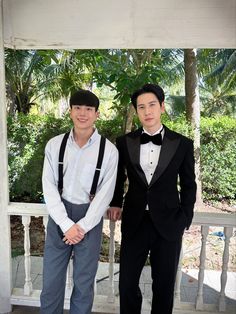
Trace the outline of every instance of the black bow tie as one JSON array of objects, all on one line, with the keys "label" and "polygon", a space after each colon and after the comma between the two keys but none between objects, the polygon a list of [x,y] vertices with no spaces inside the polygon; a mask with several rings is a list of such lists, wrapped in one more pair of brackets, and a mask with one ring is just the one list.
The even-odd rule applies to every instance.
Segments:
[{"label": "black bow tie", "polygon": [[142,133],[140,139],[141,144],[145,144],[151,141],[154,143],[152,144],[158,145],[162,145],[162,138],[161,133],[159,133],[155,135],[151,136],[146,133]]}]

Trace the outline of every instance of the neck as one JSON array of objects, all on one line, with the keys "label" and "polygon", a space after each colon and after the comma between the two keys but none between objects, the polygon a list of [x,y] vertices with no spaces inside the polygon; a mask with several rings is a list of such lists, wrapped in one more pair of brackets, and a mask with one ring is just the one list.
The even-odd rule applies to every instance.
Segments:
[{"label": "neck", "polygon": [[144,128],[145,130],[146,131],[150,134],[152,135],[161,130],[163,126],[161,125],[163,124],[158,124],[158,125],[148,128]]},{"label": "neck", "polygon": [[80,147],[84,146],[86,144],[93,133],[94,132],[94,128],[83,130],[79,130],[74,127],[73,132],[74,139],[77,144]]}]

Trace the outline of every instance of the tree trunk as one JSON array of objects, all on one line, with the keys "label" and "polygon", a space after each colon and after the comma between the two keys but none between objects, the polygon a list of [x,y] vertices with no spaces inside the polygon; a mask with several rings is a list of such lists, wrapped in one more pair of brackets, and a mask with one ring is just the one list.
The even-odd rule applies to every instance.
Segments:
[{"label": "tree trunk", "polygon": [[133,119],[135,114],[135,110],[132,104],[130,104],[127,111],[127,115],[125,129],[125,133],[127,133],[131,132],[133,123]]},{"label": "tree trunk", "polygon": [[194,144],[195,164],[195,168],[197,188],[197,192],[196,209],[202,205],[202,189],[200,167],[200,105],[198,85],[197,62],[196,54],[196,49],[185,49],[184,52],[185,77],[185,87],[186,109],[186,117],[189,122],[191,122],[194,132]]}]

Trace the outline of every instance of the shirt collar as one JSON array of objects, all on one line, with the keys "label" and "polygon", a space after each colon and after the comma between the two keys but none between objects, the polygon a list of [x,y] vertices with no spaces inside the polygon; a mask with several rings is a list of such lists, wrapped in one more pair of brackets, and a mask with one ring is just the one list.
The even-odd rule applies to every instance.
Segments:
[{"label": "shirt collar", "polygon": [[143,128],[143,132],[141,133],[145,133],[151,136],[156,135],[156,134],[161,133],[163,137],[163,131],[164,129],[162,124],[159,129],[153,134],[151,134]]},{"label": "shirt collar", "polygon": [[[86,144],[86,146],[89,145],[93,144],[99,137],[99,134],[96,128],[94,128],[94,132],[93,133]],[[69,140],[72,144],[73,143],[75,142],[73,134],[73,128],[72,128],[69,135]]]}]

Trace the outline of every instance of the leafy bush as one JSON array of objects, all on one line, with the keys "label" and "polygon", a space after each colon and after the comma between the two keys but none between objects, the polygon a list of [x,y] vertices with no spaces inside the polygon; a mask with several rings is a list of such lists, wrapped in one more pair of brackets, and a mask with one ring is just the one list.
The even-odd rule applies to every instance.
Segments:
[{"label": "leafy bush", "polygon": [[[61,119],[49,116],[18,115],[16,119],[8,118],[8,133],[9,167],[10,197],[11,201],[38,202],[42,202],[42,192],[41,179],[45,145],[48,140],[54,136],[67,131],[71,128],[71,123],[68,116]],[[201,118],[201,164],[203,195],[206,200],[210,200],[235,199],[236,183],[236,121],[228,117],[220,117],[216,118]],[[117,117],[112,120],[101,120],[97,121],[97,126],[100,132],[114,142],[116,137],[122,133],[122,123],[121,118]],[[193,135],[191,127],[186,121],[184,117],[180,117],[172,121],[166,114],[162,120],[169,128],[174,130],[189,137]]]},{"label": "leafy bush", "polygon": [[[201,172],[203,195],[204,200],[214,200],[218,201],[235,199],[236,194],[236,124],[236,120],[226,116],[218,116],[220,117],[208,118],[201,117],[201,145],[200,149],[201,153]],[[166,125],[170,128],[193,139],[193,133],[190,126],[183,117],[181,117],[173,121],[169,121],[166,117]]]},{"label": "leafy bush", "polygon": [[236,120],[232,118],[224,116],[225,117],[206,118],[202,118],[201,123],[201,130],[202,134],[201,141],[201,169],[203,192],[204,198],[211,200],[235,199],[236,193]]},{"label": "leafy bush", "polygon": [[8,131],[9,175],[10,201],[39,202],[42,200],[42,192],[41,179],[45,146],[47,141],[52,137],[59,134],[67,131],[70,123],[68,118],[62,119],[57,119],[52,116],[44,116],[20,115],[20,114],[14,119],[10,117],[8,119]]}]

